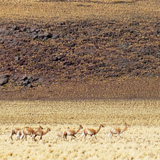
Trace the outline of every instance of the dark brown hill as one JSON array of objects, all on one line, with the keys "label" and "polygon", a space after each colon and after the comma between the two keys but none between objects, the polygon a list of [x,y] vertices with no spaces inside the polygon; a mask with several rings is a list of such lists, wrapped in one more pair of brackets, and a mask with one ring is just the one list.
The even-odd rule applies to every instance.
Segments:
[{"label": "dark brown hill", "polygon": [[[124,84],[129,86],[132,80],[138,83],[137,87],[140,86],[139,83],[152,84],[150,90],[151,92],[156,85],[158,89],[155,94],[150,97],[157,98],[159,91],[158,81],[160,76],[160,21],[158,18],[156,21],[148,20],[149,21],[135,20],[125,21],[121,22],[113,20],[107,21],[100,21],[96,20],[92,21],[88,20],[82,21],[77,21],[55,22],[48,24],[14,23],[0,23],[0,74],[2,78],[0,80],[1,88],[1,92],[15,90],[15,91],[33,87],[32,91],[39,87],[46,88],[59,84],[101,84],[112,83],[116,80],[115,84],[122,80],[124,83],[127,78],[129,83]],[[131,96],[119,96],[120,98],[131,97],[135,98],[131,93]],[[114,96],[108,96],[107,95],[102,98],[114,98]],[[90,96],[90,98],[100,98],[100,96]],[[150,96],[148,95],[142,94],[144,98]],[[139,93],[136,97],[141,97]],[[114,83],[111,91],[114,87]]]}]

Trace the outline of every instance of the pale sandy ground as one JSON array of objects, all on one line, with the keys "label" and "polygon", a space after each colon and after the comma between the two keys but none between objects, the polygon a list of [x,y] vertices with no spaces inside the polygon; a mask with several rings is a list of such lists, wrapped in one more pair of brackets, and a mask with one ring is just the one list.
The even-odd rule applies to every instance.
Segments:
[{"label": "pale sandy ground", "polygon": [[[55,102],[43,101],[45,102],[37,101],[0,101],[0,114],[1,119],[0,136],[0,159],[5,160],[45,160],[49,159],[58,160],[117,160],[151,160],[160,159],[160,144],[159,146],[160,138],[160,112],[159,108],[160,100],[138,100],[102,101],[98,101],[60,101]],[[30,126],[34,128],[38,127],[40,125],[44,126],[44,130],[48,127],[52,130],[45,135],[40,142],[38,136],[36,142],[32,141],[28,136],[28,140],[16,141],[14,136],[12,142],[9,138],[10,131],[12,127],[21,127]],[[97,129],[102,122],[105,126],[97,135],[97,140],[93,138],[87,137],[86,140],[80,140],[81,129],[77,135],[77,139],[71,141],[69,136],[69,141],[59,140],[56,143],[56,133],[59,131],[63,131],[68,128],[73,129],[77,129],[80,123],[85,128],[89,127]],[[119,126],[123,128],[123,121],[127,121],[131,125],[126,132],[123,133],[120,140],[116,137],[108,139],[107,135],[111,126]],[[38,118],[41,118],[40,122],[38,122]]]},{"label": "pale sandy ground", "polygon": [[[127,160],[136,159],[148,160],[155,159],[160,160],[160,153],[159,155],[160,147],[159,143],[160,141],[160,127],[136,126],[131,126],[122,136],[120,140],[116,137],[113,137],[109,140],[107,136],[110,126],[105,126],[97,135],[97,141],[93,138],[87,137],[86,140],[81,140],[79,139],[81,131],[77,136],[77,139],[71,141],[69,137],[69,141],[58,140],[56,144],[56,132],[60,130],[68,127],[72,128],[76,128],[79,126],[71,125],[60,125],[58,124],[54,126],[50,125],[46,126],[51,128],[51,132],[50,132],[44,136],[42,141],[38,141],[38,136],[36,142],[32,141],[29,136],[27,141],[23,140],[24,141],[16,141],[14,135],[14,140],[12,141],[8,139],[9,135],[9,128],[11,128],[11,125],[5,125],[1,126],[0,133],[1,133],[0,140],[0,159],[7,160],[21,160],[25,159],[38,160],[54,159],[63,160],[110,160],[114,159]],[[98,128],[93,126],[84,125],[84,127],[91,127]],[[23,125],[17,124],[17,126],[25,126]]]}]

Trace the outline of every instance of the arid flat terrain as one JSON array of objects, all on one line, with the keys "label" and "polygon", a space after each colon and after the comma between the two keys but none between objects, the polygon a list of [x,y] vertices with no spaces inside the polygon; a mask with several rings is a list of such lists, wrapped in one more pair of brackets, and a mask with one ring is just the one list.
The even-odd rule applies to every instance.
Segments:
[{"label": "arid flat terrain", "polygon": [[[123,160],[132,159],[140,159],[157,160],[160,158],[159,153],[160,146],[159,145],[160,136],[159,131],[160,117],[160,112],[159,108],[160,102],[159,100],[113,100],[106,101],[43,101],[0,101],[0,120],[1,124],[0,131],[0,158],[3,160],[9,159],[16,160],[21,159],[44,160],[42,159],[75,160],[93,159],[97,160],[116,159]],[[37,141],[35,142],[31,140],[29,135],[27,140],[16,140],[15,134],[13,137],[13,142],[9,137],[11,128],[19,127],[22,128],[27,126],[37,128],[40,124],[45,130],[49,127],[51,131],[44,135],[42,140],[39,140],[39,137],[36,137]],[[64,131],[70,128],[77,130],[80,124],[85,128],[93,128],[97,130],[100,124],[103,124],[105,127],[101,129],[97,135],[97,139],[91,138],[88,135],[85,140],[80,138],[82,131],[81,129],[79,132],[76,139],[71,141],[69,136],[67,141],[60,139],[56,141],[56,134],[60,131]],[[122,134],[120,140],[116,135],[111,138],[108,138],[108,134],[111,127],[118,127],[124,128],[124,122],[126,122],[131,126]]]},{"label": "arid flat terrain", "polygon": [[[90,160],[159,160],[160,122],[160,13],[160,5],[159,0],[0,0],[0,125],[0,159],[5,160]],[[34,142],[29,135],[27,140],[16,140],[16,135],[13,136],[13,141],[9,138],[12,128],[17,128],[31,127],[35,129],[42,125],[44,133],[48,128],[52,129],[48,133],[44,135],[41,141],[38,136]],[[85,140],[80,138],[82,130],[78,132],[75,139],[71,141],[70,136],[66,142],[63,138],[56,140],[56,135],[59,131],[63,132],[69,129],[78,129],[80,124],[85,128],[93,128],[97,130],[102,123],[105,126],[96,134],[97,140],[93,137],[87,136]],[[130,125],[125,132],[122,133],[120,139],[115,135],[111,138],[107,138],[111,127],[119,127],[123,130],[125,122]]]}]

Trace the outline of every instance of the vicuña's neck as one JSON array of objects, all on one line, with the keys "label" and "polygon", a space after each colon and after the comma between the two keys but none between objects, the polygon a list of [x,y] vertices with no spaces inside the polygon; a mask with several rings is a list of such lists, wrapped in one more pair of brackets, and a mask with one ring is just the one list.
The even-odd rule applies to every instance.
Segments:
[{"label": "vicu\u00f1a's neck", "polygon": [[101,127],[100,125],[96,132],[96,134],[100,131]]},{"label": "vicu\u00f1a's neck", "polygon": [[47,134],[49,130],[47,129],[43,134],[43,135]]},{"label": "vicu\u00f1a's neck", "polygon": [[80,131],[81,127],[79,127],[79,128],[76,133],[76,134]]},{"label": "vicu\u00f1a's neck", "polygon": [[124,129],[121,131],[123,132],[127,130],[128,126],[126,125]]}]

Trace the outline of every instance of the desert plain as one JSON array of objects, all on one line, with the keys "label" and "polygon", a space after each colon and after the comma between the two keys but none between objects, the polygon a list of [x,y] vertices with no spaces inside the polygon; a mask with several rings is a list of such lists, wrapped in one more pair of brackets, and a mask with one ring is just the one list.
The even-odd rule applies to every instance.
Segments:
[{"label": "desert plain", "polygon": [[[83,0],[85,1],[72,0],[0,0],[0,126],[0,159],[5,160],[105,160],[160,160],[160,155],[160,77],[160,5],[159,0]],[[38,136],[34,142],[29,135],[26,139],[16,140],[16,135],[13,136],[13,141],[9,138],[12,128],[21,128],[28,127],[37,128],[42,125],[44,132],[50,127],[50,131],[40,140]],[[105,126],[96,134],[97,140],[93,137],[87,136],[86,139],[81,139],[82,129],[78,132],[75,139],[71,140],[71,136],[66,141],[63,138],[57,139],[57,133],[70,129],[77,130],[81,124],[83,129],[88,128],[98,129],[101,123]],[[120,139],[115,135],[110,138],[108,136],[110,129],[114,127],[119,127],[123,129],[125,122],[130,125],[124,133],[122,133]]]},{"label": "desert plain", "polygon": [[[0,158],[10,160],[8,159],[19,160],[26,159],[39,160],[54,159],[63,160],[68,159],[81,160],[88,159],[92,160],[121,159],[129,160],[138,159],[160,159],[159,150],[160,148],[159,143],[160,139],[159,126],[160,120],[159,116],[160,112],[159,108],[160,102],[159,100],[100,100],[84,100],[82,101],[1,101],[0,106],[1,110],[0,115],[1,119],[0,138]],[[15,134],[13,137],[13,142],[9,137],[12,128],[17,127],[23,128],[27,126],[35,128],[39,127],[40,124],[45,130],[49,127],[51,131],[44,135],[41,141],[37,136],[34,142],[29,135],[27,140],[16,140]],[[68,129],[78,129],[80,124],[85,128],[93,128],[97,130],[100,124],[106,126],[100,130],[96,135],[97,139],[93,137],[87,136],[86,139],[80,139],[82,130],[80,130],[75,139],[71,140],[69,136],[67,140],[61,139],[57,139],[57,134],[60,130],[62,132]],[[108,138],[109,128],[118,126],[124,129],[124,122],[127,122],[131,126],[122,134],[120,140],[116,135],[111,138]]]}]

